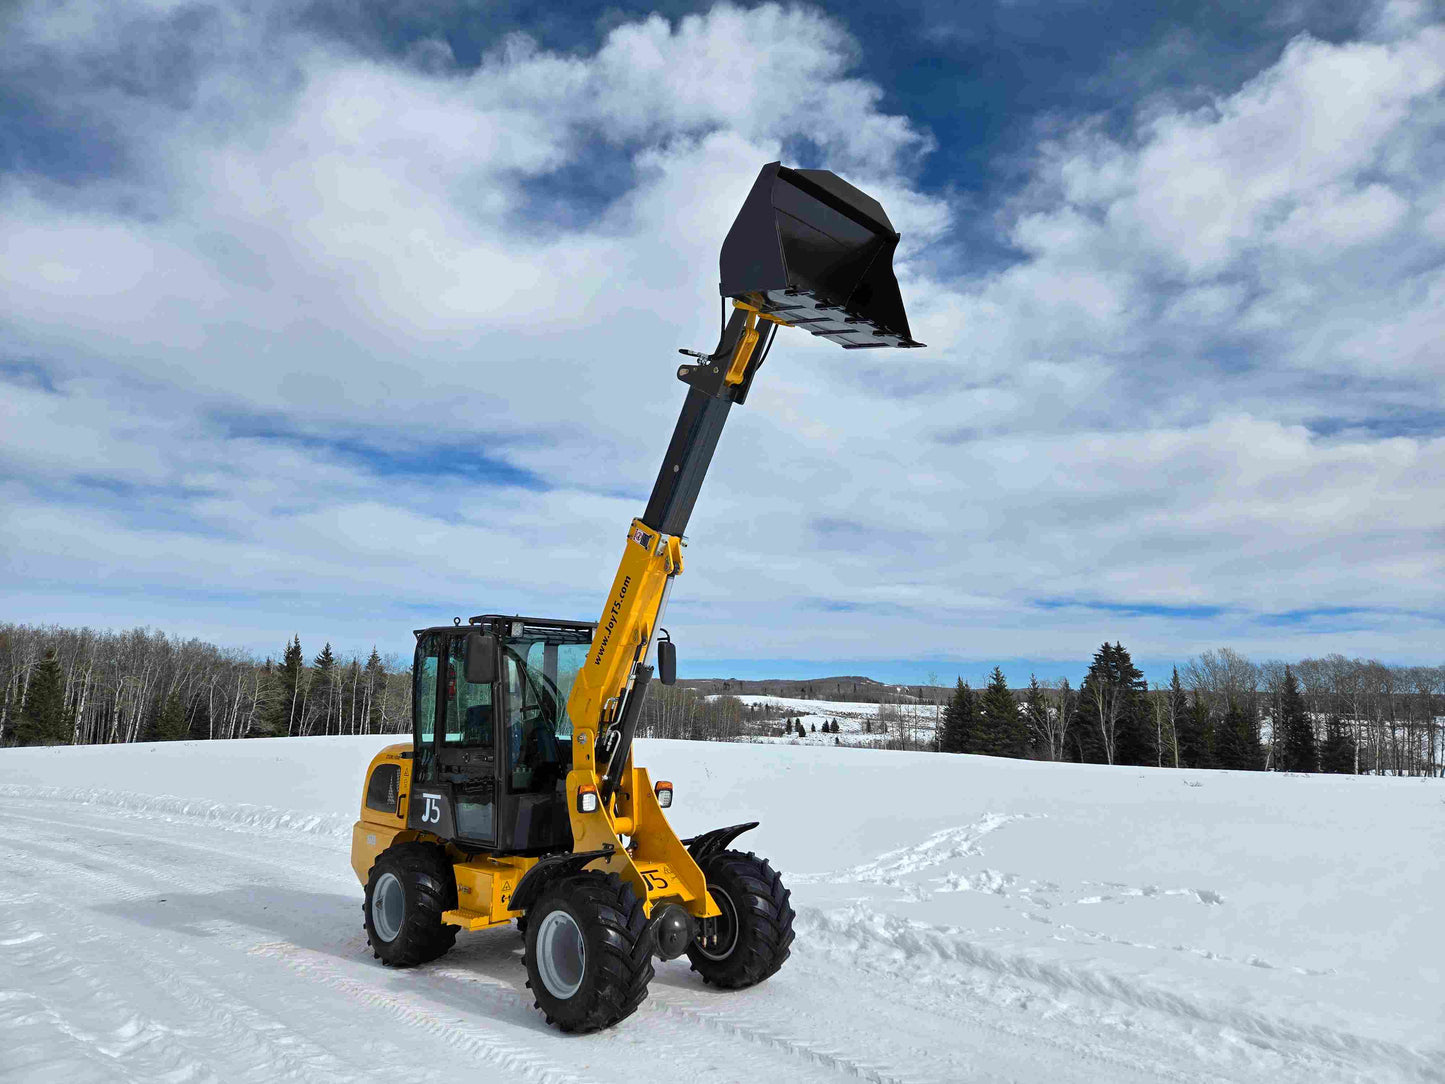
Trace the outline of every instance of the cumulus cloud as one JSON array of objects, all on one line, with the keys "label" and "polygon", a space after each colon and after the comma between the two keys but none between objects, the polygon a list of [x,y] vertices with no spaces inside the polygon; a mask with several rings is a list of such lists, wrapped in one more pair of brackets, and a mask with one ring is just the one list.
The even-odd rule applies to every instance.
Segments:
[{"label": "cumulus cloud", "polygon": [[[883,106],[883,89],[855,75],[861,44],[821,11],[775,5],[621,22],[591,51],[556,52],[513,34],[465,69],[435,40],[392,59],[360,54],[272,7],[136,3],[24,6],[11,20],[0,57],[37,89],[39,114],[81,117],[97,140],[92,162],[36,160],[0,176],[0,261],[5,559],[16,617],[183,621],[221,592],[238,628],[333,635],[328,612],[359,622],[358,642],[477,607],[589,614],[598,605],[628,518],[639,512],[677,405],[672,348],[712,345],[718,243],[760,163],[776,158],[833,168],[883,200],[905,237],[898,265],[915,332],[931,349],[863,357],[782,335],[747,406],[735,413],[692,527],[688,574],[673,603],[694,658],[1079,657],[1104,635],[1160,657],[1219,642],[1270,651],[1349,650],[1429,658],[1441,603],[1441,341],[1445,341],[1444,28],[1405,4],[1382,8],[1367,41],[1295,40],[1274,63],[1208,106],[1151,99],[1123,133],[1085,117],[1055,118],[1022,185],[990,212],[1015,261],[975,273],[952,228],[958,209],[917,181],[933,137]],[[1341,629],[1307,618],[1324,608],[1361,615]]]}]

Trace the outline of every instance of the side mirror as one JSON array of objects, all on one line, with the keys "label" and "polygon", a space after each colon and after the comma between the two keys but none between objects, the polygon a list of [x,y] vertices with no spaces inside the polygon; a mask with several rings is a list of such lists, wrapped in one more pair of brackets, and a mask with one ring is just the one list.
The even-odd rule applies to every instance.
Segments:
[{"label": "side mirror", "polygon": [[484,684],[489,685],[496,680],[496,640],[494,636],[484,635],[479,631],[473,630],[466,636],[464,670],[465,680],[471,684]]},{"label": "side mirror", "polygon": [[676,683],[676,651],[675,644],[669,639],[658,640],[656,645],[657,651],[656,659],[658,679],[661,684],[670,686]]}]

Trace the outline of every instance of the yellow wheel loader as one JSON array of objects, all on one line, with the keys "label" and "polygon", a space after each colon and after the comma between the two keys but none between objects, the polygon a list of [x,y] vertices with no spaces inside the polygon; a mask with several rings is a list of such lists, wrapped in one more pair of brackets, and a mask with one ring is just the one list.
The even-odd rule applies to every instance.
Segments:
[{"label": "yellow wheel loader", "polygon": [[633,762],[633,737],[650,680],[675,681],[675,646],[660,625],[673,581],[683,570],[683,534],[729,410],[742,403],[779,327],[799,327],[850,350],[914,346],[891,261],[899,238],[879,204],[829,171],[788,169],[775,162],[763,168],[722,246],[720,294],[733,308],[712,354],[681,351],[695,359],[676,370],[687,395],[646,509],[627,529],[622,559],[597,622],[486,614],[416,631],[412,741],[384,749],[369,766],[350,856],[364,889],[364,925],[373,953],[388,966],[409,967],[437,959],[453,946],[457,933],[517,923],[524,935],[528,985],[548,1021],[571,1033],[606,1028],[631,1014],[646,996],[654,959],[687,956],[704,981],[732,990],[757,984],[775,973],[788,957],[793,936],[789,892],[768,862],[730,845],[757,822],[741,823],[680,840],[665,817],[674,789]]}]

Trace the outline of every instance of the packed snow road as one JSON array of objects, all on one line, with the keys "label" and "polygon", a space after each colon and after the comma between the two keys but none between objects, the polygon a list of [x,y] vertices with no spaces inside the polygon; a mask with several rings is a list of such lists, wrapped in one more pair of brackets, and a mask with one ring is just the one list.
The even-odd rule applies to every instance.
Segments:
[{"label": "packed snow road", "polygon": [[[1312,853],[1332,831],[1311,796],[1292,833],[1256,823],[1254,836],[1184,860],[1205,880],[1171,882],[1179,818],[1258,817],[1293,780],[1191,773],[1226,800],[1202,803],[1177,775],[855,751],[649,743],[642,754],[678,782],[680,828],[756,810],[773,823],[750,843],[788,872],[799,917],[795,954],[778,976],[754,990],[725,994],[700,985],[683,960],[662,965],[637,1015],[602,1034],[570,1038],[548,1028],[525,990],[520,938],[510,929],[467,935],[437,964],[405,972],[382,968],[366,947],[345,833],[375,738],[0,752],[0,1081],[357,1081],[468,1073],[470,1078],[557,1082],[660,1080],[713,1081],[1440,1081],[1439,1007],[1438,939],[1398,943],[1437,928],[1439,813],[1416,782],[1355,780],[1354,807],[1389,823],[1360,883],[1373,882],[1389,915],[1363,920],[1340,862]],[[1251,895],[1289,920],[1314,912],[1321,926],[1263,952]],[[1296,854],[1228,857],[1293,837]],[[1408,854],[1427,859],[1411,874],[1387,873]],[[1153,827],[1125,856],[1120,838]],[[1141,862],[1159,874],[1153,882],[1129,877]],[[1315,933],[1332,939],[1323,952],[1308,946]],[[1411,829],[1417,842],[1386,842]],[[1166,809],[1177,787],[1185,806]]]}]

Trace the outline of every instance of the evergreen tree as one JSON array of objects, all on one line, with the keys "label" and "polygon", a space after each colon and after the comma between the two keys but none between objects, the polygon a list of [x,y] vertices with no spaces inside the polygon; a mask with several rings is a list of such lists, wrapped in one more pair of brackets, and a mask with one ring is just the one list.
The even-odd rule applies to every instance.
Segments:
[{"label": "evergreen tree", "polygon": [[271,733],[289,735],[300,723],[300,687],[305,658],[297,635],[285,648],[282,664],[274,670],[272,678],[274,692],[265,726]]},{"label": "evergreen tree", "polygon": [[189,736],[185,709],[178,691],[173,691],[166,699],[156,720],[153,731],[154,739],[158,741],[184,740]]},{"label": "evergreen tree", "polygon": [[840,746],[840,740],[836,735],[835,738],[835,746]]},{"label": "evergreen tree", "polygon": [[1006,679],[1000,668],[996,666],[991,674],[989,684],[983,694],[980,715],[980,739],[978,753],[1019,758],[1026,756],[1028,741],[1027,724],[1020,714],[1017,703],[1009,690]]},{"label": "evergreen tree", "polygon": [[1187,725],[1188,709],[1186,695],[1179,677],[1177,666],[1174,666],[1168,691],[1168,716],[1172,721],[1174,729],[1174,759],[1173,766],[1180,767],[1190,766],[1186,763],[1186,755],[1184,741],[1184,731]]},{"label": "evergreen tree", "polygon": [[943,714],[941,733],[938,742],[940,751],[947,753],[961,753],[977,751],[979,722],[976,701],[969,684],[959,677],[955,689]]},{"label": "evergreen tree", "polygon": [[32,674],[16,731],[16,740],[18,745],[54,745],[69,742],[71,735],[67,732],[64,708],[63,678],[56,651],[51,648]]},{"label": "evergreen tree", "polygon": [[1073,737],[1080,759],[1087,762],[1148,765],[1157,763],[1153,726],[1149,721],[1145,694],[1148,688],[1142,672],[1135,667],[1128,651],[1119,643],[1111,644],[1105,642],[1095,654],[1079,693],[1077,714]]},{"label": "evergreen tree", "polygon": [[1047,750],[1047,736],[1049,719],[1046,693],[1035,675],[1031,673],[1025,708],[1025,719],[1029,734],[1029,744],[1034,750],[1041,751]]},{"label": "evergreen tree", "polygon": [[1327,722],[1325,739],[1319,750],[1320,771],[1333,774],[1354,774],[1356,753],[1354,738],[1338,716],[1332,715]]},{"label": "evergreen tree", "polygon": [[800,720],[795,720],[796,729],[796,733],[799,738],[806,738],[807,734]]},{"label": "evergreen tree", "polygon": [[335,679],[336,662],[329,641],[324,644],[323,651],[314,658],[313,665],[315,673],[313,686],[316,696],[324,697],[322,734],[330,734],[330,724],[334,709]]},{"label": "evergreen tree", "polygon": [[1187,708],[1182,714],[1177,725],[1181,766],[1187,768],[1209,768],[1214,766],[1213,747],[1213,730],[1207,703],[1199,692],[1190,694]]},{"label": "evergreen tree", "polygon": [[1230,697],[1225,715],[1219,722],[1215,734],[1215,762],[1217,767],[1238,770],[1262,770],[1264,759],[1257,716],[1252,706],[1244,704],[1234,697]]},{"label": "evergreen tree", "polygon": [[817,733],[817,727],[816,722],[810,724],[810,729],[812,733]]},{"label": "evergreen tree", "polygon": [[1313,726],[1307,714],[1297,681],[1290,667],[1286,666],[1284,688],[1281,695],[1279,715],[1274,725],[1275,766],[1278,771],[1303,772],[1314,772],[1318,770],[1318,757]]}]

